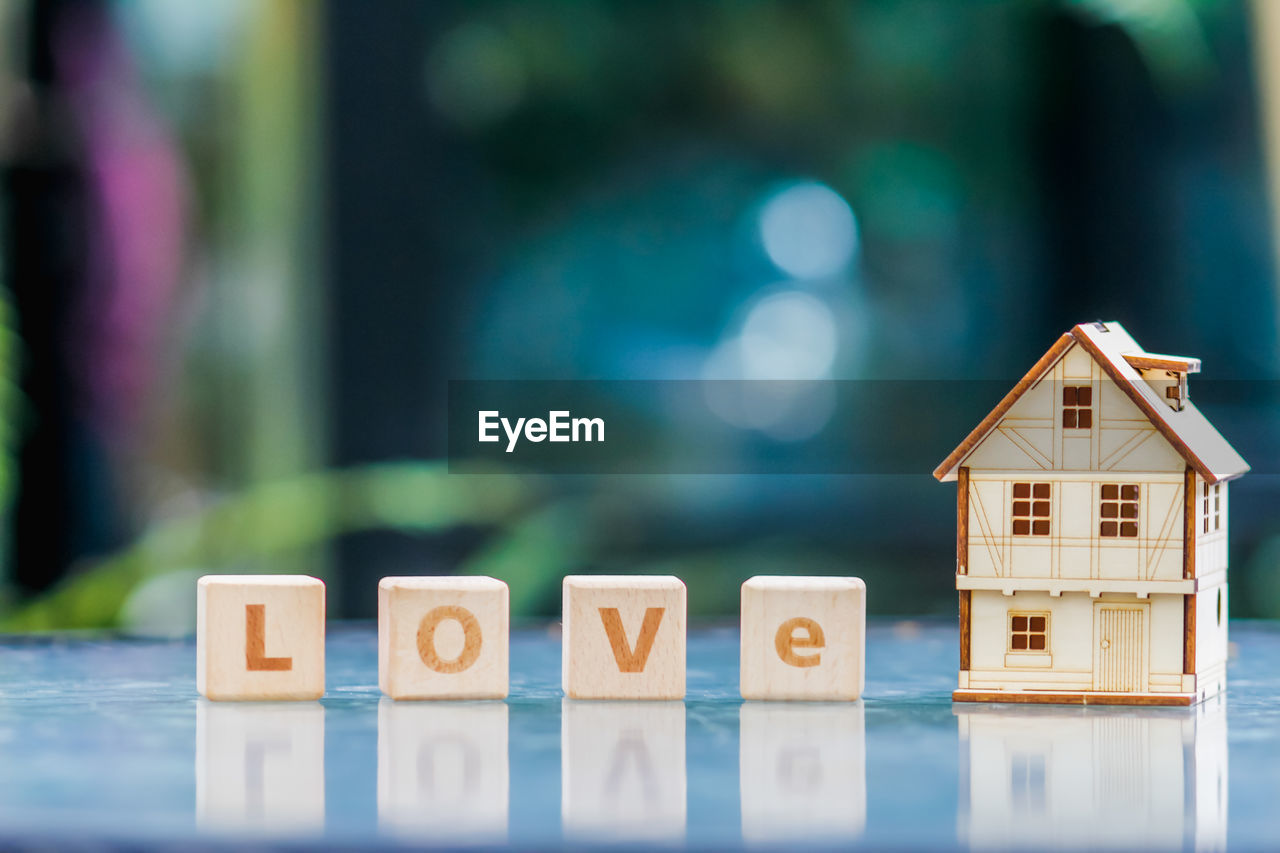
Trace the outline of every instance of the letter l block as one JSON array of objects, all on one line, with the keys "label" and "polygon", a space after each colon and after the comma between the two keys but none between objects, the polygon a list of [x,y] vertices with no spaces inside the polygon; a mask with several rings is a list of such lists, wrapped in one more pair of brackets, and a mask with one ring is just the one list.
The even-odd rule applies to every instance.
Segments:
[{"label": "letter l block", "polygon": [[683,699],[685,692],[686,658],[686,588],[683,582],[672,576],[567,576],[563,583],[562,677],[565,694],[572,699],[627,699],[666,700]]},{"label": "letter l block", "polygon": [[859,578],[760,576],[747,580],[741,587],[741,631],[740,686],[743,699],[770,700],[851,701],[859,699],[864,685],[865,640],[865,585]]},{"label": "letter l block", "polygon": [[298,575],[212,575],[199,578],[197,590],[197,690],[210,700],[314,700],[323,697],[325,682],[325,585],[317,578]]},{"label": "letter l block", "polygon": [[447,576],[441,577],[387,577],[379,582],[379,686],[391,699],[504,699],[509,693],[509,589],[506,583],[490,577]]}]

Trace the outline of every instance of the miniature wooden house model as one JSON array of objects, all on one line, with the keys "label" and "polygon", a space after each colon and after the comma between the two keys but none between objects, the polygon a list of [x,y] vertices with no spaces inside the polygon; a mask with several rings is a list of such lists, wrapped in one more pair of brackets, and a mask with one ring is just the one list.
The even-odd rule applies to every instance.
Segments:
[{"label": "miniature wooden house model", "polygon": [[1249,467],[1188,399],[1187,375],[1199,371],[1198,359],[1145,353],[1117,322],[1081,324],[1066,332],[933,473],[938,480],[958,482],[957,583],[960,605],[960,674],[954,700],[1190,705],[1224,690],[1227,653],[1227,481],[1246,473]]}]

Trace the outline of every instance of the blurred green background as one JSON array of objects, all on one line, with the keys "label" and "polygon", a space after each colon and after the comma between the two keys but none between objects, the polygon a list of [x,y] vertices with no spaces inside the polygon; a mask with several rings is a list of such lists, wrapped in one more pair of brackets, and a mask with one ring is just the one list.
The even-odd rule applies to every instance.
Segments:
[{"label": "blurred green background", "polygon": [[[930,461],[914,476],[529,477],[501,469],[462,475],[443,466],[448,379],[802,378],[1016,378],[1071,324],[1099,318],[1120,320],[1147,349],[1201,356],[1206,377],[1274,382],[1279,368],[1269,161],[1277,22],[1270,6],[1207,0],[939,0],[723,2],[235,0],[9,0],[0,6],[0,153],[4,160],[0,382],[1,628],[109,627],[177,634],[193,628],[194,577],[207,572],[307,572],[327,579],[331,617],[371,617],[378,577],[395,574],[488,573],[509,581],[517,622],[557,617],[560,577],[569,572],[672,572],[687,580],[694,619],[733,619],[741,580],[758,573],[855,574],[867,580],[874,614],[954,613],[954,487],[933,482]],[[1233,486],[1231,605],[1236,616],[1280,616],[1280,480],[1260,470]],[[1206,412],[1251,461],[1273,448],[1280,410],[1266,402]],[[786,452],[808,430],[769,432],[745,453]],[[766,336],[763,364],[734,361],[744,332]],[[881,413],[887,431],[920,416],[916,409]]]}]

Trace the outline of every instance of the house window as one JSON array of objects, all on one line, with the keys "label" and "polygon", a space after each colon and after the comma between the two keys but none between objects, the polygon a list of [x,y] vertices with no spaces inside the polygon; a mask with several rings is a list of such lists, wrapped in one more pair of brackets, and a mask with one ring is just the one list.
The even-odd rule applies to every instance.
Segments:
[{"label": "house window", "polygon": [[1048,613],[1010,612],[1009,649],[1015,652],[1042,652],[1047,651]]},{"label": "house window", "polygon": [[1050,534],[1050,509],[1051,483],[1031,483],[1013,483],[1012,524],[1013,535],[1029,535],[1046,536]]},{"label": "house window", "polygon": [[1138,520],[1139,486],[1134,484],[1103,484],[1101,488],[1100,514],[1101,518],[1100,533],[1101,537],[1138,537]]},{"label": "house window", "polygon": [[1204,483],[1203,488],[1203,533],[1221,530],[1221,484],[1211,485]]},{"label": "house window", "polygon": [[1069,428],[1090,429],[1092,425],[1092,387],[1088,385],[1081,386],[1063,386],[1062,427]]}]

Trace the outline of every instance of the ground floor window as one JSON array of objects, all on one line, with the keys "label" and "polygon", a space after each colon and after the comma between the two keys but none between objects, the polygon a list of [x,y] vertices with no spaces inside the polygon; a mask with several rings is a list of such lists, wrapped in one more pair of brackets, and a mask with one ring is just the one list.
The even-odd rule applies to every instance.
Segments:
[{"label": "ground floor window", "polygon": [[1009,651],[1023,651],[1042,652],[1047,650],[1048,620],[1050,614],[1041,612],[1015,612],[1011,611],[1009,615]]}]

